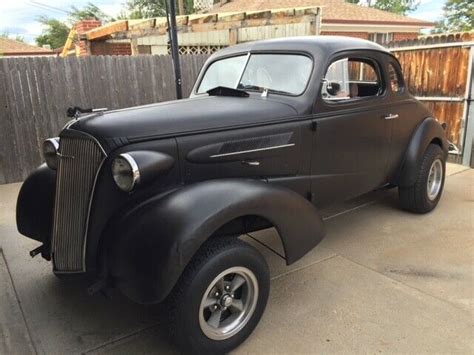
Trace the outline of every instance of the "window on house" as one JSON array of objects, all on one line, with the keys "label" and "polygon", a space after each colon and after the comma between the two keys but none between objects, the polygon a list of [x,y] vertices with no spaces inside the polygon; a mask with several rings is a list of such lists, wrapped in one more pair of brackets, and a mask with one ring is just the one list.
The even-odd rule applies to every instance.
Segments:
[{"label": "window on house", "polygon": [[392,92],[397,93],[401,92],[403,89],[403,81],[400,73],[391,62],[389,65],[388,69],[390,84],[391,90]]},{"label": "window on house", "polygon": [[375,64],[370,61],[364,59],[350,58],[345,58],[334,62],[329,66],[323,82],[321,94],[323,99],[327,101],[343,101],[381,95],[382,83],[379,73],[376,69]]},{"label": "window on house", "polygon": [[379,44],[386,44],[392,41],[393,41],[394,34],[392,33],[370,33],[369,36],[369,40],[370,40]]}]

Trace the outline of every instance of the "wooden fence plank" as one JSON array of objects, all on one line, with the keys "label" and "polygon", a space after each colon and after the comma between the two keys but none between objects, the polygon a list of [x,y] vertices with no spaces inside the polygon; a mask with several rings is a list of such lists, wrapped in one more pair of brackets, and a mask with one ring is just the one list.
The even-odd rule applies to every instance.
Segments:
[{"label": "wooden fence plank", "polygon": [[[65,114],[68,106],[93,107],[106,107],[114,109],[171,100],[175,98],[174,75],[170,56],[153,56],[100,56],[57,58],[53,57],[23,58],[0,58],[0,184],[13,182],[22,180],[41,163],[41,146],[44,138],[57,136],[62,128],[69,119]],[[209,56],[182,56],[182,69],[184,81],[183,92],[187,96],[202,64]]]}]

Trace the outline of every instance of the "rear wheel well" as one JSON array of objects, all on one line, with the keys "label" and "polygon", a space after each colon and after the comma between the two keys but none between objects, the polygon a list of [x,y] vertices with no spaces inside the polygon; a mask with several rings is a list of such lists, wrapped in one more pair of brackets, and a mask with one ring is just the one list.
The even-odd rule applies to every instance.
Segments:
[{"label": "rear wheel well", "polygon": [[443,148],[443,144],[441,140],[442,139],[435,137],[437,138],[433,138],[430,143],[430,144],[434,144],[439,146],[442,150]]}]

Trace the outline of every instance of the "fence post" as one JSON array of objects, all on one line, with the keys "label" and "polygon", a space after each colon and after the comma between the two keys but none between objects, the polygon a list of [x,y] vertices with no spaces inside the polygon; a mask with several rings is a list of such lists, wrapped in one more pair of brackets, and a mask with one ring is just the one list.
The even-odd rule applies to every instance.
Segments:
[{"label": "fence post", "polygon": [[464,120],[465,126],[463,148],[462,160],[462,164],[467,166],[474,167],[474,163],[472,155],[473,148],[474,132],[474,106],[473,102],[474,90],[474,46],[471,45],[470,49],[470,53],[468,65],[468,72],[466,92],[465,99],[465,113]]}]

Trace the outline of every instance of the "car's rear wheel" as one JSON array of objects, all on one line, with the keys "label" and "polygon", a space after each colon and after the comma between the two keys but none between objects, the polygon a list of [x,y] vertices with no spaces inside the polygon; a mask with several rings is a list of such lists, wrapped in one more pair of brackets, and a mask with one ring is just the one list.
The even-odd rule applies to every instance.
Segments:
[{"label": "car's rear wheel", "polygon": [[407,210],[417,213],[427,213],[434,209],[437,205],[440,199],[443,190],[445,177],[445,156],[443,151],[438,145],[430,144],[426,150],[421,163],[418,169],[416,181],[412,186],[406,187],[399,187],[399,196],[402,207]]},{"label": "car's rear wheel", "polygon": [[268,267],[263,257],[255,248],[236,238],[214,238],[204,244],[185,270],[171,296],[172,307],[171,312],[171,328],[173,340],[184,353],[210,353],[214,354],[225,353],[240,345],[251,333],[258,323],[264,311],[267,302],[269,291],[269,274]]}]

